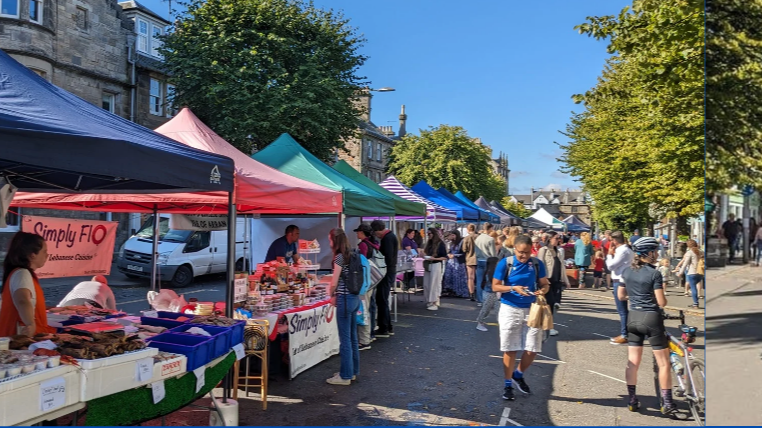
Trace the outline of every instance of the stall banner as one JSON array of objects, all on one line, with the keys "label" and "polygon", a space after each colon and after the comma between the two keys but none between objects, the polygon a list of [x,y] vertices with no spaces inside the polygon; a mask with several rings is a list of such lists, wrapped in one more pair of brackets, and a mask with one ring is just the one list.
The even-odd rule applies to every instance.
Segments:
[{"label": "stall banner", "polygon": [[332,356],[338,354],[340,345],[336,320],[335,316],[336,310],[333,305],[328,304],[309,310],[291,313],[285,315],[288,327],[289,335],[290,377],[292,379],[302,372],[310,368]]},{"label": "stall banner", "polygon": [[228,230],[228,215],[201,215],[171,214],[170,217],[169,228],[176,230],[207,231],[215,231]]},{"label": "stall banner", "polygon": [[34,272],[40,278],[52,278],[101,275],[109,275],[111,271],[118,222],[112,222],[31,216],[24,216],[22,222],[22,231],[37,234],[43,237],[47,243],[48,258],[45,265]]}]

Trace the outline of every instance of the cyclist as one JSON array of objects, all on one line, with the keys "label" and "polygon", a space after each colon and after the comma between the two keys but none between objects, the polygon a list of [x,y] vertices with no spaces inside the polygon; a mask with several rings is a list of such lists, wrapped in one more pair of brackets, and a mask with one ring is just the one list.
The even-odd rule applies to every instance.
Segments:
[{"label": "cyclist", "polygon": [[631,412],[639,411],[640,405],[636,395],[637,374],[642,358],[644,340],[647,336],[659,368],[659,380],[663,405],[661,409],[662,414],[677,418],[677,408],[672,398],[668,339],[665,333],[662,309],[667,303],[664,288],[664,279],[655,266],[658,259],[658,241],[651,237],[641,237],[632,244],[635,256],[631,265],[625,268],[622,274],[622,280],[625,286],[618,288],[618,300],[623,301],[629,300],[630,308],[627,326],[628,338],[628,363],[626,371],[626,377],[629,400],[628,407]]}]

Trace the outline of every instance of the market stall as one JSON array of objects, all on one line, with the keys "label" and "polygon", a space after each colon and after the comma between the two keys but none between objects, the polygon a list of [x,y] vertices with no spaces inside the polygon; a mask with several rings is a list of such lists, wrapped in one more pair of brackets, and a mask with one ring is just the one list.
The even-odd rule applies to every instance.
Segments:
[{"label": "market stall", "polygon": [[490,204],[482,195],[473,203],[482,209],[487,210],[497,215],[500,219],[501,224],[510,226],[515,225],[521,225],[521,218],[499,208],[499,207],[490,205]]},{"label": "market stall", "polygon": [[436,190],[424,181],[421,181],[411,188],[412,190],[423,197],[456,213],[457,221],[462,222],[478,222],[480,217],[478,212],[473,208],[466,206],[462,203],[452,200]]},{"label": "market stall", "polygon": [[480,222],[490,222],[497,223],[499,220],[499,218],[490,212],[484,210],[474,205],[471,201],[466,198],[462,199],[443,187],[441,187],[436,191],[438,192],[454,202],[458,203],[464,206],[476,211]]},{"label": "market stall", "polygon": [[457,214],[453,211],[446,208],[430,200],[425,198],[412,190],[400,182],[394,175],[388,177],[382,182],[379,185],[394,194],[406,200],[422,203],[426,205],[426,217],[400,217],[404,220],[434,223],[453,223],[457,221]]}]

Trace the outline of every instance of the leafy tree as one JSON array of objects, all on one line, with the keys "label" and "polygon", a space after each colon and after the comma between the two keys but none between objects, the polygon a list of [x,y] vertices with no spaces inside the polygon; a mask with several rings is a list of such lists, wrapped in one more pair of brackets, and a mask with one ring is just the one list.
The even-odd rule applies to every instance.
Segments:
[{"label": "leafy tree", "polygon": [[734,184],[752,184],[762,189],[762,25],[762,0],[724,0],[707,2],[706,37],[707,78],[706,85],[706,131],[707,139],[706,180],[707,192],[711,194],[730,188]]},{"label": "leafy tree", "polygon": [[477,140],[469,137],[465,129],[458,126],[442,125],[419,131],[421,135],[408,134],[395,144],[390,154],[387,171],[394,175],[403,183],[410,187],[423,179],[435,188],[443,187],[452,192],[462,191],[470,200],[483,196],[489,200],[500,200],[505,194],[506,182],[492,170],[489,150]]},{"label": "leafy tree", "polygon": [[356,134],[361,109],[352,101],[367,82],[356,74],[367,58],[357,52],[364,40],[341,14],[316,8],[311,2],[288,0],[190,0],[185,13],[176,20],[174,31],[164,38],[163,56],[176,88],[175,105],[191,107],[195,114],[229,142],[245,152],[266,146],[286,131],[322,160],[330,159],[336,147],[344,147],[341,141]]},{"label": "leafy tree", "polygon": [[653,203],[666,212],[668,217],[693,216],[703,211],[704,175],[703,75],[703,3],[698,0],[635,0],[632,9],[626,8],[617,16],[589,17],[588,22],[577,27],[581,33],[609,41],[608,51],[614,54],[608,61],[596,86],[583,95],[574,95],[574,101],[584,103],[585,111],[573,115],[564,133],[571,141],[561,146],[564,152],[560,160],[566,164],[565,171],[578,178],[595,201],[594,212],[596,220],[613,227],[629,228],[656,221],[648,212]]},{"label": "leafy tree", "polygon": [[523,204],[511,201],[508,197],[502,197],[501,205],[512,213],[522,218],[527,218],[533,214],[532,210],[526,208]]}]

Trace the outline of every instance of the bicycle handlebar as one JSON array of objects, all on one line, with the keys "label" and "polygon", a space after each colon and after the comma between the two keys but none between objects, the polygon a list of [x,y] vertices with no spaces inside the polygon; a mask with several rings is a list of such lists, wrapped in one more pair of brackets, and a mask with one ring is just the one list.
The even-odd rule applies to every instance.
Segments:
[{"label": "bicycle handlebar", "polygon": [[665,320],[680,320],[682,324],[685,324],[685,316],[683,311],[681,310],[679,311],[679,315],[676,316],[667,314],[665,310],[663,308],[662,311],[662,315]]}]

